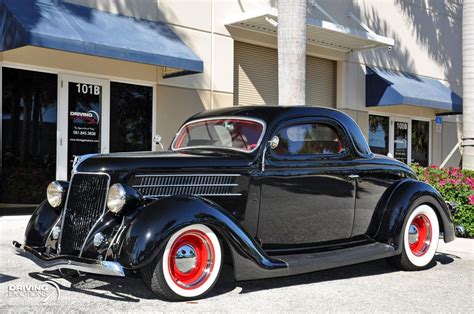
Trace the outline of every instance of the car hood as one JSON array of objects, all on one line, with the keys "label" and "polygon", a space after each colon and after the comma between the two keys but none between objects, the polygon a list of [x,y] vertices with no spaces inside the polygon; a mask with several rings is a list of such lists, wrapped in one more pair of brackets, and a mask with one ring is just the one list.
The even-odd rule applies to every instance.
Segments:
[{"label": "car hood", "polygon": [[141,152],[88,155],[81,158],[76,168],[76,172],[117,172],[168,171],[181,171],[187,169],[195,171],[207,171],[210,169],[223,169],[248,167],[252,161],[253,156],[237,153],[215,152],[185,152],[166,151],[162,152]]}]

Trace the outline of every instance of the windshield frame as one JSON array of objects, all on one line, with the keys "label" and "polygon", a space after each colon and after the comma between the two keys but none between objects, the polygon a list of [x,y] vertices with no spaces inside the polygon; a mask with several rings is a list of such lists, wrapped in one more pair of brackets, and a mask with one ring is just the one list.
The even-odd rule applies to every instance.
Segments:
[{"label": "windshield frame", "polygon": [[[248,154],[252,153],[259,149],[264,137],[266,133],[266,122],[257,118],[237,116],[219,116],[217,117],[212,117],[193,120],[187,122],[182,126],[180,128],[176,134],[172,142],[171,147],[172,151],[176,151],[198,149],[223,150],[228,150],[242,152]],[[211,121],[214,120],[241,120],[254,122],[259,123],[262,127],[262,131],[256,145],[251,151],[243,149],[220,146],[204,145],[191,146],[180,148],[175,148],[175,143],[177,139],[179,134],[190,124],[202,122],[207,121]]]}]

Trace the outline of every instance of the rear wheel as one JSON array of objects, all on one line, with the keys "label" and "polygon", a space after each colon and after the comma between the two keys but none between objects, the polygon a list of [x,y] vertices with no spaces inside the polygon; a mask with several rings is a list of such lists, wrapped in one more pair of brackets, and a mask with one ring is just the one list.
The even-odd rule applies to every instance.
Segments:
[{"label": "rear wheel", "polygon": [[159,297],[166,300],[173,301],[190,300],[202,297],[209,292],[217,281],[222,265],[222,250],[221,245],[216,235],[211,229],[204,225],[200,224],[195,224],[179,230],[170,237],[165,247],[156,258],[155,262],[142,269],[142,275],[144,280],[152,291]]},{"label": "rear wheel", "polygon": [[439,240],[439,222],[435,211],[428,205],[424,204],[417,207],[413,210],[408,218],[403,230],[403,236],[402,253],[389,259],[389,262],[393,265],[404,270],[417,270],[424,269],[433,259],[436,252]]}]

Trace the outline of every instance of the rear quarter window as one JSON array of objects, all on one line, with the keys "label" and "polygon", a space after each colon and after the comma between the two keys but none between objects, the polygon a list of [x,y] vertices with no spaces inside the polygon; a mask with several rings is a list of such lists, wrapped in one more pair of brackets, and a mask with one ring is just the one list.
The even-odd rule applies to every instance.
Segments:
[{"label": "rear quarter window", "polygon": [[320,123],[307,123],[305,124],[293,125],[280,130],[277,134],[280,141],[278,146],[275,150],[276,155],[328,155],[339,154],[344,151],[343,143],[336,130],[332,126]]}]

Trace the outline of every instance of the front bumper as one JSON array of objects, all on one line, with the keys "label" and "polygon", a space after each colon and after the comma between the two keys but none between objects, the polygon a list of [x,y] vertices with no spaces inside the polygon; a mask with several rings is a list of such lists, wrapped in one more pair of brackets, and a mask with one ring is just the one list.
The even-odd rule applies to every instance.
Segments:
[{"label": "front bumper", "polygon": [[21,244],[16,241],[13,241],[13,245],[18,255],[29,259],[45,270],[71,269],[83,272],[104,275],[123,277],[125,276],[124,270],[121,264],[117,262],[95,260],[72,256],[63,255],[50,257],[43,254],[37,251],[33,248],[27,245]]}]

